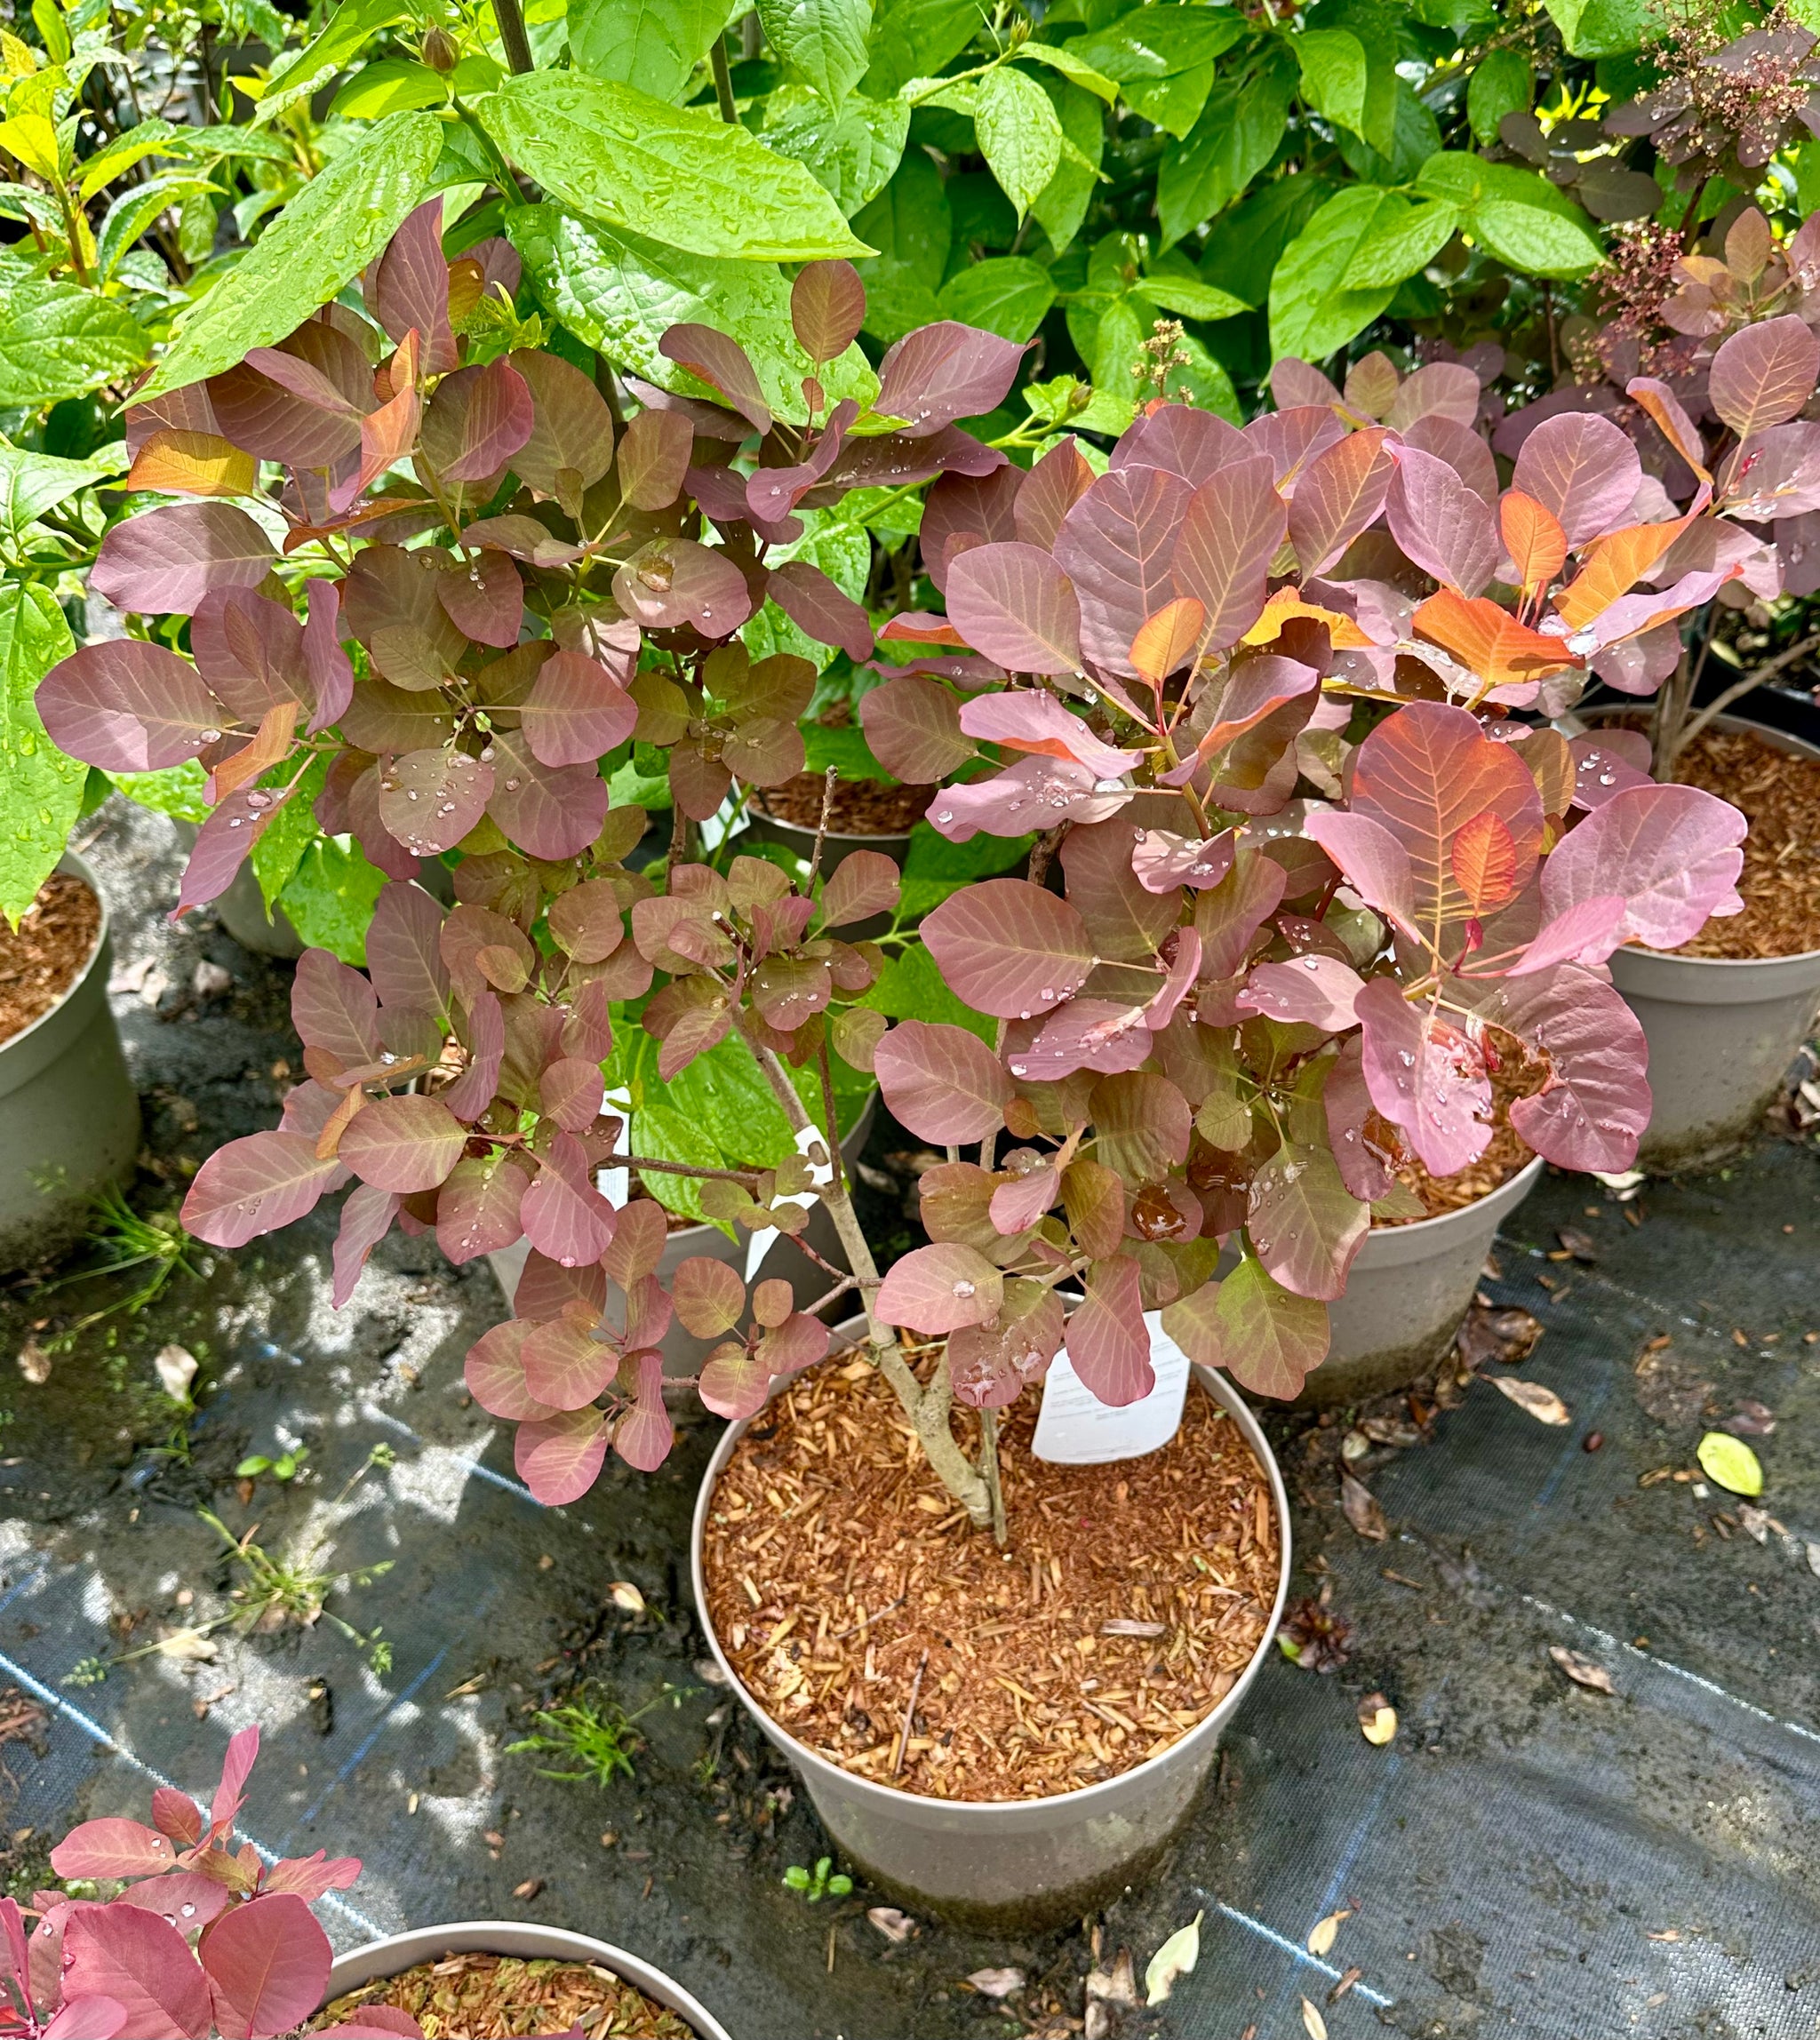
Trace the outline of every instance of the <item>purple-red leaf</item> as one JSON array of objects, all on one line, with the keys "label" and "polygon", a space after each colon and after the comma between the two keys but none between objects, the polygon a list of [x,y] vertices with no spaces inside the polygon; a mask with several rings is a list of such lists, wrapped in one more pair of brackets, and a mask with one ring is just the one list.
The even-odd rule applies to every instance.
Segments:
[{"label": "purple-red leaf", "polygon": [[1820,341],[1801,317],[1789,314],[1743,327],[1723,341],[1712,358],[1706,393],[1712,410],[1742,438],[1796,418],[1812,395],[1820,369]]},{"label": "purple-red leaf", "polygon": [[340,1223],[332,1252],[332,1305],[339,1310],[351,1300],[370,1253],[389,1230],[402,1200],[397,1192],[381,1190],[369,1183],[358,1183],[343,1204]]},{"label": "purple-red leaf", "polygon": [[128,1817],[109,1817],[80,1823],[51,1851],[51,1866],[61,1879],[121,1879],[159,1875],[172,1869],[176,1860],[172,1840],[166,1835]]},{"label": "purple-red leaf", "polygon": [[468,1351],[464,1367],[465,1385],[482,1408],[502,1420],[523,1422],[547,1418],[555,1413],[531,1395],[526,1384],[523,1357],[523,1346],[537,1327],[520,1318],[492,1327]]},{"label": "purple-red leaf", "polygon": [[595,1338],[591,1324],[565,1316],[534,1327],[522,1343],[520,1357],[526,1391],[534,1399],[559,1412],[579,1410],[595,1402],[618,1373],[620,1354],[605,1338]]},{"label": "purple-red leaf", "polygon": [[1182,517],[1171,562],[1175,587],[1201,602],[1206,614],[1206,645],[1209,649],[1225,649],[1237,643],[1264,611],[1269,566],[1286,537],[1288,514],[1267,460],[1251,456],[1225,466],[1191,496]]},{"label": "purple-red leaf", "polygon": [[555,862],[579,855],[599,834],[610,802],[607,784],[591,765],[550,767],[541,764],[531,749],[526,733],[499,730],[493,734],[495,780],[487,811],[511,840],[533,857]]},{"label": "purple-red leaf", "polygon": [[818,907],[824,928],[839,928],[896,908],[901,891],[901,875],[895,861],[880,852],[859,850],[848,855],[828,877]]},{"label": "purple-red leaf", "polygon": [[1067,1320],[1065,1348],[1082,1383],[1103,1404],[1122,1407],[1142,1399],[1155,1386],[1148,1329],[1144,1321],[1138,1262],[1122,1255],[1092,1263],[1084,1279],[1085,1301]]},{"label": "purple-red leaf", "polygon": [[1013,1089],[999,1060],[974,1032],[958,1026],[906,1019],[890,1030],[874,1050],[874,1068],[888,1109],[906,1128],[920,1138],[946,1144],[988,1139],[1000,1129]]},{"label": "purple-red leaf", "polygon": [[1482,1152],[1491,1136],[1492,1088],[1481,1051],[1460,1026],[1429,1005],[1411,1006],[1394,977],[1373,978],[1356,997],[1355,1010],[1363,1030],[1363,1072],[1373,1104],[1385,1119],[1402,1128],[1417,1157],[1436,1175],[1450,1175],[1469,1166]]},{"label": "purple-red leaf", "polygon": [[949,617],[970,645],[1010,671],[1048,674],[1072,673],[1079,668],[1081,655],[1081,612],[1074,586],[1053,556],[1019,541],[974,546],[949,563],[947,598]]},{"label": "purple-red leaf", "polygon": [[1287,1024],[1306,1023],[1331,1034],[1343,1032],[1355,1023],[1354,1001],[1363,984],[1356,972],[1337,958],[1320,953],[1306,953],[1286,962],[1265,962],[1255,965],[1236,1000],[1241,1008],[1264,1014]]},{"label": "purple-red leaf", "polygon": [[958,419],[982,417],[994,410],[1010,391],[1026,348],[956,322],[944,321],[920,327],[890,347],[880,364],[881,386],[874,408],[878,414],[905,419],[904,436],[928,437]]},{"label": "purple-red leaf", "polygon": [[1549,510],[1561,524],[1570,546],[1577,547],[1624,524],[1642,479],[1641,460],[1631,438],[1608,419],[1591,414],[1567,413],[1545,419],[1528,434],[1516,458],[1512,486]]},{"label": "purple-red leaf", "polygon": [[193,758],[220,738],[230,717],[190,664],[158,644],[122,638],[84,645],[52,668],[36,689],[36,706],[52,740],[68,755],[108,771],[138,772],[163,769]]},{"label": "purple-red leaf", "polygon": [[366,1183],[404,1195],[434,1188],[443,1183],[460,1155],[467,1131],[440,1102],[427,1097],[402,1095],[371,1100],[349,1123],[339,1142],[339,1159]]},{"label": "purple-red leaf", "polygon": [[1163,468],[1138,466],[1114,470],[1097,479],[1068,512],[1055,539],[1054,558],[1072,580],[1081,602],[1081,644],[1098,665],[1128,677],[1136,672],[1130,657],[1131,643],[1148,618],[1182,593],[1198,594],[1200,590],[1179,586],[1171,572],[1171,562],[1185,512],[1195,493],[1185,480]]},{"label": "purple-red leaf", "polygon": [[201,1945],[201,1960],[207,1973],[215,2023],[222,2040],[260,2040],[291,2030],[320,2005],[333,1961],[330,1943],[302,1896],[278,1892],[235,1909],[214,1924]]},{"label": "purple-red leaf", "polygon": [[554,1135],[535,1182],[525,1194],[520,1213],[525,1233],[538,1251],[562,1265],[573,1266],[597,1261],[611,1241],[615,1229],[614,1207],[595,1189],[585,1151],[571,1133],[560,1131]]},{"label": "purple-red leaf", "polygon": [[706,637],[726,638],[753,613],[753,598],[738,565],[723,552],[681,538],[651,539],[614,573],[613,594],[626,613],[647,629],[667,629],[692,623]]},{"label": "purple-red leaf", "polygon": [[198,2040],[209,2032],[212,2012],[208,1980],[177,1928],[159,1916],[141,1908],[82,1903],[72,1907],[64,1929],[62,1986],[66,1999],[93,1996],[113,1999],[126,2009],[133,2040]]},{"label": "purple-red leaf", "polygon": [[1141,761],[1142,753],[1113,747],[1096,736],[1082,719],[1072,713],[1049,692],[1041,690],[994,693],[975,697],[962,705],[961,728],[967,736],[1018,750],[1071,760],[1100,777],[1113,777],[1130,770]]},{"label": "purple-red leaf", "polygon": [[805,265],[791,286],[791,323],[799,344],[817,368],[839,357],[858,335],[866,310],[866,292],[857,270],[846,260],[822,260]]},{"label": "purple-red leaf", "polygon": [[442,482],[465,484],[484,482],[503,469],[531,437],[535,415],[529,387],[507,359],[500,357],[481,367],[460,368],[442,381],[425,415],[422,430],[423,452]]},{"label": "purple-red leaf", "polygon": [[221,501],[169,505],[116,522],[104,541],[89,578],[92,587],[120,609],[137,612],[190,614],[211,589],[255,587],[263,581],[276,555],[263,530],[245,512]]},{"label": "purple-red leaf", "polygon": [[912,1250],[892,1263],[874,1299],[874,1311],[882,1321],[934,1336],[962,1327],[984,1323],[996,1314],[1002,1298],[1003,1279],[1000,1271],[973,1247],[950,1240]]},{"label": "purple-red leaf", "polygon": [[1030,1017],[1074,995],[1085,981],[1096,959],[1079,911],[1026,880],[995,879],[965,889],[941,904],[922,923],[923,940],[951,990],[975,1010],[1005,1018]]},{"label": "purple-red leaf", "polygon": [[791,561],[772,570],[765,588],[769,597],[813,641],[844,649],[856,663],[867,659],[874,649],[872,626],[866,610],[846,594],[824,570],[806,561]]},{"label": "purple-red leaf", "polygon": [[1371,1225],[1369,1206],[1350,1192],[1332,1152],[1323,1145],[1285,1143],[1258,1167],[1250,1187],[1247,1229],[1261,1263],[1274,1280],[1297,1295],[1331,1301],[1344,1294],[1348,1271]]},{"label": "purple-red leaf", "polygon": [[1505,555],[1495,514],[1489,506],[1444,460],[1405,445],[1397,451],[1397,469],[1385,498],[1385,515],[1395,541],[1417,567],[1468,597],[1477,595],[1497,574]]},{"label": "purple-red leaf", "polygon": [[1319,575],[1338,560],[1349,544],[1375,522],[1381,512],[1396,466],[1385,444],[1385,432],[1376,427],[1356,432],[1320,455],[1298,479],[1288,512],[1288,534],[1305,577]]},{"label": "purple-red leaf", "polygon": [[380,769],[378,810],[385,829],[413,856],[430,857],[453,848],[478,824],[494,791],[495,768],[459,748],[416,750],[385,762]]},{"label": "purple-red leaf", "polygon": [[698,323],[678,323],[668,328],[659,341],[659,352],[711,386],[762,434],[770,431],[773,416],[765,402],[751,361],[738,343],[715,329]]},{"label": "purple-red leaf", "polygon": [[872,753],[892,776],[909,785],[929,785],[945,778],[973,758],[976,747],[960,730],[959,705],[950,690],[920,674],[906,674],[888,681],[864,695],[859,704],[860,721]]},{"label": "purple-red leaf", "polygon": [[208,1158],[192,1183],[183,1205],[183,1222],[189,1232],[214,1246],[236,1248],[256,1236],[285,1226],[311,1210],[323,1194],[345,1177],[342,1167],[335,1159],[318,1159],[314,1137],[284,1131],[266,1131],[230,1143]]},{"label": "purple-red leaf", "polygon": [[1545,911],[1553,917],[1606,896],[1622,895],[1627,905],[1616,941],[1634,938],[1653,949],[1672,950],[1691,939],[1712,915],[1742,911],[1736,888],[1748,824],[1740,811],[1702,788],[1654,784],[1620,791],[1584,818],[1559,844],[1545,865],[1542,889]]},{"label": "purple-red leaf", "polygon": [[558,649],[545,660],[521,712],[522,726],[532,753],[540,763],[551,767],[592,765],[631,735],[639,713],[635,703],[602,665],[577,652]]}]

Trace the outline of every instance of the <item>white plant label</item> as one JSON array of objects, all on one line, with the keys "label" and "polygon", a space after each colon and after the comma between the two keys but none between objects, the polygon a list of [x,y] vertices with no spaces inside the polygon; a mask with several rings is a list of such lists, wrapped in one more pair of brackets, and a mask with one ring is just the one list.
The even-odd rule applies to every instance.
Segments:
[{"label": "white plant label", "polygon": [[1161,1329],[1160,1311],[1145,1312],[1155,1381],[1150,1394],[1120,1408],[1099,1402],[1083,1383],[1065,1352],[1058,1352],[1047,1373],[1032,1448],[1037,1458],[1062,1464],[1096,1464],[1138,1457],[1160,1449],[1174,1437],[1181,1423],[1191,1364],[1187,1354]]}]

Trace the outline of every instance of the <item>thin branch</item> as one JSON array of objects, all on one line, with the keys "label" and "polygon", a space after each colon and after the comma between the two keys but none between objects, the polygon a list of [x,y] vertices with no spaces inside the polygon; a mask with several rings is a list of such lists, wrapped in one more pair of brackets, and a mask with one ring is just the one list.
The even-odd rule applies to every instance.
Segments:
[{"label": "thin branch", "polygon": [[764,1172],[757,1169],[728,1169],[690,1165],[614,1152],[607,1155],[597,1167],[613,1167],[671,1175],[703,1180],[722,1180],[744,1183],[756,1182]]},{"label": "thin branch", "polygon": [[738,124],[738,116],[722,35],[715,38],[711,50],[711,64],[719,110],[722,118],[727,124]]},{"label": "thin branch", "polygon": [[494,12],[508,68],[515,74],[528,74],[535,68],[519,0],[494,0]]},{"label": "thin branch", "polygon": [[830,764],[825,774],[823,799],[806,885],[811,896],[818,875],[826,836],[827,831],[837,779],[837,768]]},{"label": "thin branch", "polygon": [[1820,646],[1820,633],[1801,641],[1750,673],[1720,693],[1684,726],[1675,742],[1670,765],[1678,759],[1681,751],[1728,707],[1793,663]]},{"label": "thin branch", "polygon": [[979,1413],[982,1434],[979,1469],[991,1497],[992,1529],[995,1542],[1002,1549],[1009,1542],[998,1450],[998,1411],[984,1407]]},{"label": "thin branch", "polygon": [[821,1311],[845,1293],[858,1287],[857,1279],[846,1274],[835,1285],[805,1309],[804,1315],[818,1316]]},{"label": "thin branch", "polygon": [[924,1649],[912,1685],[890,1774],[895,1777],[900,1773],[913,1726],[914,1711],[930,1653]]}]

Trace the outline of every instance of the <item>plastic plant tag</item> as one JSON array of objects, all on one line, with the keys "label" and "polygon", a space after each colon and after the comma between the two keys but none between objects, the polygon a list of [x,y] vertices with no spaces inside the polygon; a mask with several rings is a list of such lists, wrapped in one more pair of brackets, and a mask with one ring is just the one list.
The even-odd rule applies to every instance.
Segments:
[{"label": "plastic plant tag", "polygon": [[[596,1189],[617,1209],[623,1209],[629,1200],[630,1191],[629,1171],[624,1167],[610,1167],[598,1170],[595,1178]],[[614,1108],[629,1121],[631,1102],[629,1090],[621,1088],[608,1092],[603,1099],[603,1106]]]},{"label": "plastic plant tag", "polygon": [[1181,1424],[1190,1367],[1186,1352],[1161,1329],[1160,1311],[1145,1312],[1144,1320],[1150,1335],[1154,1387],[1144,1399],[1121,1407],[1101,1403],[1082,1383],[1065,1352],[1058,1353],[1047,1372],[1032,1448],[1036,1457],[1056,1463],[1097,1464],[1136,1457],[1158,1450],[1172,1438]]},{"label": "plastic plant tag", "polygon": [[[813,1184],[817,1190],[833,1180],[833,1168],[827,1156],[826,1138],[818,1128],[812,1126],[796,1131],[795,1149],[810,1162]],[[751,1233],[746,1259],[745,1279],[750,1285],[775,1240],[776,1228],[767,1227]],[[813,1200],[812,1193],[807,1191],[776,1199],[774,1203],[790,1203],[807,1209]],[[824,1158],[818,1161],[814,1158],[818,1152]]]}]

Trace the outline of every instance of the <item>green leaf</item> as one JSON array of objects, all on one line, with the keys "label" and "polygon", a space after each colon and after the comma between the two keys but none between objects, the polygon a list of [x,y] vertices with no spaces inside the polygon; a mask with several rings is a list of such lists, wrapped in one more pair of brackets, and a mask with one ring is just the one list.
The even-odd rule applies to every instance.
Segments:
[{"label": "green leaf", "polygon": [[537,72],[514,77],[481,108],[481,118],[502,150],[552,196],[604,224],[698,255],[756,262],[800,261],[873,253],[854,235],[826,191],[802,164],[770,151],[748,131],[706,111],[675,108],[630,87],[568,73]]},{"label": "green leaf", "polygon": [[1194,276],[1162,273],[1142,278],[1131,287],[1131,294],[1152,305],[1192,319],[1214,322],[1232,317],[1250,308],[1244,302]]},{"label": "green leaf", "polygon": [[1711,1480],[1731,1492],[1752,1499],[1764,1492],[1765,1478],[1761,1465],[1753,1449],[1741,1439],[1725,1432],[1709,1431],[1703,1436],[1696,1449],[1697,1462]]},{"label": "green leaf", "polygon": [[130,464],[124,442],[114,442],[85,460],[64,459],[13,447],[0,440],[0,534],[13,539],[40,515],[89,486],[121,472]]},{"label": "green leaf", "polygon": [[387,881],[384,873],[371,865],[351,838],[320,837],[309,845],[281,898],[283,908],[306,946],[326,948],[344,962],[359,968],[365,965],[365,936],[379,892]]},{"label": "green leaf", "polygon": [[1142,7],[1118,19],[1109,28],[1074,40],[1071,45],[1075,57],[1122,84],[1159,79],[1190,71],[1216,59],[1248,33],[1251,25],[1238,10],[1197,5],[1164,4]]},{"label": "green leaf", "polygon": [[[329,760],[320,753],[307,768],[296,792],[285,801],[256,841],[249,858],[268,912],[296,874],[309,845],[322,833],[313,809],[326,783]],[[291,766],[281,766],[274,777],[289,774]]]},{"label": "green leaf", "polygon": [[[965,1006],[948,988],[920,941],[890,957],[874,986],[855,1003],[898,1019],[914,1018],[932,1024],[950,1024],[968,1028],[990,1045],[995,1040],[997,1023]],[[930,910],[940,901],[930,898],[925,904],[899,908],[907,919]],[[942,896],[957,889],[950,886]]]},{"label": "green leaf", "polygon": [[330,299],[381,251],[400,223],[417,203],[441,148],[442,123],[421,111],[389,115],[300,188],[254,244],[189,312],[140,401],[219,373],[241,361],[249,349],[280,340]]},{"label": "green leaf", "polygon": [[340,88],[330,108],[330,117],[374,120],[394,112],[439,107],[448,100],[451,87],[443,75],[426,64],[391,57],[366,65]]},{"label": "green leaf", "polygon": [[1178,139],[1185,139],[1193,128],[1203,109],[1214,82],[1213,67],[1209,62],[1159,80],[1135,80],[1122,87],[1128,102],[1141,117]]},{"label": "green leaf", "polygon": [[1404,185],[1417,173],[1423,163],[1441,147],[1441,136],[1436,116],[1405,80],[1393,76],[1389,102],[1390,111],[1388,153],[1342,130],[1335,138],[1344,161],[1361,181],[1388,186]]},{"label": "green leaf", "polygon": [[1283,253],[1272,276],[1268,299],[1272,360],[1289,355],[1316,363],[1345,344],[1382,313],[1393,293],[1393,286],[1348,290],[1345,282],[1354,260],[1369,243],[1381,219],[1392,220],[1409,210],[1409,202],[1376,187],[1352,187],[1329,198]]},{"label": "green leaf", "polygon": [[830,105],[837,108],[866,72],[870,60],[867,44],[872,25],[871,0],[757,0],[757,9],[767,41],[785,62]]},{"label": "green leaf", "polygon": [[178,130],[160,153],[193,160],[212,160],[224,157],[261,160],[294,167],[295,151],[282,137],[267,134],[257,128],[216,125],[200,128]]},{"label": "green leaf", "polygon": [[1163,155],[1158,176],[1157,203],[1164,248],[1170,246],[1241,195],[1282,141],[1297,73],[1280,52],[1273,51],[1265,62],[1238,77],[1217,79],[1199,120],[1184,141]]},{"label": "green leaf", "polygon": [[1545,0],[1547,12],[1559,28],[1569,53],[1584,59],[1616,56],[1635,49],[1643,39],[1650,19],[1644,0]]},{"label": "green leaf", "polygon": [[989,331],[1009,340],[1022,342],[1031,338],[1058,296],[1055,285],[1047,271],[1026,257],[1005,257],[987,259],[960,269],[942,289],[938,300],[942,316]]},{"label": "green leaf", "polygon": [[854,220],[854,228],[878,249],[877,259],[860,263],[860,273],[868,282],[880,262],[893,261],[932,292],[940,287],[947,268],[953,240],[953,219],[943,177],[924,148],[908,150],[885,188]]},{"label": "green leaf", "polygon": [[107,184],[150,154],[167,153],[164,145],[177,131],[171,124],[156,117],[140,122],[82,163],[77,192],[84,204]]},{"label": "green leaf", "polygon": [[191,170],[163,173],[123,189],[108,208],[97,242],[96,266],[103,283],[113,281],[124,256],[164,211],[195,195],[220,190]]},{"label": "green leaf", "polygon": [[1531,104],[1532,79],[1529,63],[1521,52],[1508,47],[1490,50],[1474,68],[1468,84],[1467,100],[1468,120],[1474,139],[1488,148],[1497,143],[1500,121],[1509,113],[1527,111]]},{"label": "green leaf", "polygon": [[73,285],[34,278],[0,293],[0,409],[33,410],[125,379],[142,364],[150,349],[147,334],[125,306]]},{"label": "green leaf", "polygon": [[1100,315],[1094,331],[1091,356],[1094,387],[1130,399],[1136,383],[1132,371],[1140,363],[1142,346],[1151,336],[1154,322],[1149,307],[1126,293],[1114,299]]},{"label": "green leaf", "polygon": [[35,707],[35,689],[52,666],[76,649],[68,625],[49,591],[38,584],[0,583],[0,771],[4,777],[4,824],[0,828],[0,910],[14,927],[60,858],[80,809],[88,767],[61,753],[49,740]]},{"label": "green leaf", "polygon": [[1002,64],[986,74],[979,84],[974,120],[980,149],[999,184],[1022,219],[1050,183],[1061,160],[1064,137],[1060,121],[1048,95],[1035,80]]},{"label": "green leaf", "polygon": [[199,761],[192,758],[175,767],[148,773],[114,773],[107,775],[115,787],[127,798],[149,809],[198,825],[206,820],[212,810],[206,793],[208,775]]},{"label": "green leaf", "polygon": [[676,101],[727,22],[726,0],[571,0],[567,15],[569,49],[575,66],[595,78],[631,84],[659,100]]},{"label": "green leaf", "polygon": [[873,755],[861,728],[851,724],[832,729],[811,720],[802,725],[806,753],[806,770],[814,774],[824,774],[829,766],[834,766],[842,781],[867,779],[889,781],[890,776]]},{"label": "green leaf", "polygon": [[1393,286],[1422,269],[1450,238],[1460,219],[1457,208],[1446,200],[1431,200],[1414,204],[1386,193],[1346,271],[1344,281],[1348,291],[1370,291]]},{"label": "green leaf", "polygon": [[405,18],[408,10],[402,0],[343,0],[318,36],[291,62],[275,72],[253,114],[251,126],[259,128],[315,92],[360,55],[378,32]]},{"label": "green leaf", "polygon": [[1266,301],[1273,271],[1286,248],[1325,203],[1335,187],[1330,180],[1313,172],[1267,181],[1227,211],[1209,235],[1198,267],[1204,279],[1255,306]]},{"label": "green leaf", "polygon": [[836,112],[805,88],[781,85],[768,96],[762,139],[767,148],[802,163],[850,219],[884,189],[901,162],[907,139],[911,108],[902,100],[874,100],[856,93]]},{"label": "green leaf", "polygon": [[1027,41],[1014,52],[1018,59],[1035,61],[1050,67],[1073,84],[1098,96],[1110,105],[1117,99],[1119,82],[1094,69],[1070,44],[1053,44]]},{"label": "green leaf", "polygon": [[1098,182],[1105,140],[1105,118],[1090,93],[1064,77],[1055,76],[1040,80],[1056,109],[1067,147],[1051,179],[1032,205],[1032,213],[1058,254],[1066,249],[1082,227]]},{"label": "green leaf", "polygon": [[[616,365],[667,389],[699,391],[699,385],[658,350],[661,335],[675,323],[700,323],[733,336],[746,348],[767,400],[781,417],[804,416],[801,383],[811,365],[794,340],[789,315],[789,289],[775,265],[718,260],[690,254],[587,221],[549,204],[507,210],[504,223],[543,309]],[[831,401],[850,395],[866,410],[877,392],[877,379],[856,346],[818,372]]]},{"label": "green leaf", "polygon": [[1303,99],[1310,109],[1334,124],[1362,135],[1369,80],[1366,51],[1361,40],[1348,29],[1310,29],[1289,39],[1300,67]]},{"label": "green leaf", "polygon": [[869,44],[869,65],[860,88],[876,100],[894,97],[915,77],[939,73],[969,43],[980,28],[987,12],[978,0],[887,0],[875,9]]},{"label": "green leaf", "polygon": [[1549,277],[1577,278],[1603,260],[1603,251],[1579,207],[1538,172],[1458,152],[1442,152],[1424,163],[1414,182],[1418,193],[1450,200],[1459,210],[1463,225],[1498,259],[1514,268]]}]

